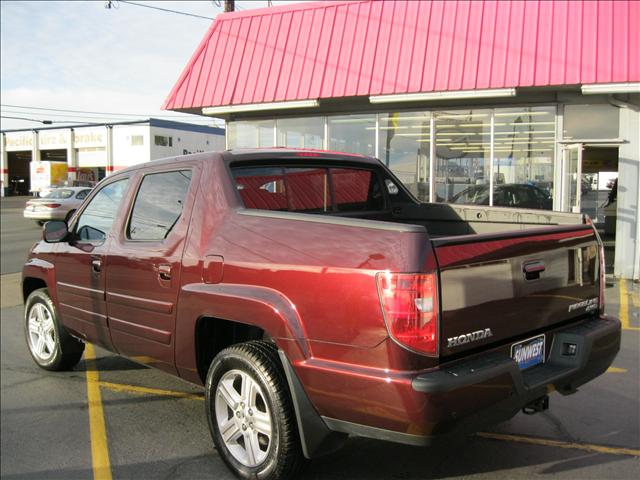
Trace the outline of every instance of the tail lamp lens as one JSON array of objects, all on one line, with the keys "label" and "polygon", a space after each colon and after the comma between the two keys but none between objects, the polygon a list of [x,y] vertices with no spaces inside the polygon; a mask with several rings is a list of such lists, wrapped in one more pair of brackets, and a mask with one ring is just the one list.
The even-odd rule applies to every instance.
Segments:
[{"label": "tail lamp lens", "polygon": [[61,206],[61,204],[57,203],[45,203],[41,205],[48,208],[57,208]]},{"label": "tail lamp lens", "polygon": [[377,284],[384,316],[390,335],[400,344],[410,349],[420,353],[433,356],[437,355],[439,334],[438,317],[437,274],[402,274],[386,272],[377,273]]}]

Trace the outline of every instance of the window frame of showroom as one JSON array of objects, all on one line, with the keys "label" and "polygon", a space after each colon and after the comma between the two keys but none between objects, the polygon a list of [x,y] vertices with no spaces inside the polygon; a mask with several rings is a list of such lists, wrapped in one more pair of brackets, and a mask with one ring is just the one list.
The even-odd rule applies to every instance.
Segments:
[{"label": "window frame of showroom", "polygon": [[493,206],[494,202],[493,193],[495,188],[494,167],[497,158],[495,148],[495,116],[496,110],[526,108],[544,108],[553,109],[554,128],[553,139],[553,151],[550,155],[553,169],[551,176],[553,183],[553,210],[559,210],[562,206],[562,186],[561,171],[563,150],[561,144],[563,137],[563,120],[562,115],[564,104],[548,101],[539,103],[507,103],[488,105],[472,105],[462,108],[458,105],[450,107],[443,105],[437,107],[425,108],[416,107],[403,109],[396,108],[385,110],[342,112],[302,115],[293,113],[289,115],[273,116],[264,115],[245,117],[238,116],[232,119],[227,118],[225,122],[226,132],[226,148],[237,148],[230,146],[230,125],[237,122],[273,121],[271,146],[278,146],[278,124],[279,120],[299,118],[304,119],[320,119],[322,123],[322,130],[323,134],[322,145],[324,150],[332,150],[330,143],[330,119],[336,117],[343,117],[361,115],[373,115],[375,128],[373,155],[379,159],[382,150],[380,146],[381,115],[402,114],[417,112],[429,114],[429,130],[430,134],[428,166],[429,178],[429,202],[437,202],[436,194],[437,146],[435,139],[437,113],[458,111],[465,112],[481,109],[490,111],[489,126],[490,144],[485,162],[489,161],[488,169],[489,181],[489,206]]}]

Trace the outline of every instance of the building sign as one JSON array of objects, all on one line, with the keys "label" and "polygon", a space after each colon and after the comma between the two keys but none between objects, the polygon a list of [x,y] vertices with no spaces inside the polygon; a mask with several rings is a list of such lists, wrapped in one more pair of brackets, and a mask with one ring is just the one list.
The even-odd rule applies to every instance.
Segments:
[{"label": "building sign", "polygon": [[106,147],[82,147],[76,149],[76,158],[78,167],[106,167],[107,163]]},{"label": "building sign", "polygon": [[67,148],[68,144],[68,140],[69,136],[67,131],[40,131],[38,141],[40,149],[63,149]]},{"label": "building sign", "polygon": [[58,186],[63,184],[67,179],[68,167],[66,162],[40,161],[42,162],[32,161],[30,163],[31,185],[31,191],[38,192],[42,189],[54,185]]},{"label": "building sign", "polygon": [[8,132],[5,134],[6,144],[6,151],[25,151],[32,150],[33,146],[33,132],[30,131],[26,132]]},{"label": "building sign", "polygon": [[76,129],[74,132],[74,147],[78,148],[87,147],[93,147],[106,146],[106,129],[104,128],[86,128]]},{"label": "building sign", "polygon": [[99,179],[99,175],[98,168],[79,168],[77,174],[77,181],[84,183],[96,183]]}]

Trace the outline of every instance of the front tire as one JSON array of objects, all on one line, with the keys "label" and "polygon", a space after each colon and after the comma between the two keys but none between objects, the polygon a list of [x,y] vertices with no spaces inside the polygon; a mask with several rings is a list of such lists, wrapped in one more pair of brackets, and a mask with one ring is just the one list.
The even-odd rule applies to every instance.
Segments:
[{"label": "front tire", "polygon": [[305,463],[303,455],[290,393],[275,345],[264,341],[253,341],[229,347],[218,354],[212,363],[207,376],[205,394],[206,414],[215,446],[225,463],[241,479],[282,480],[290,478],[296,474]]},{"label": "front tire", "polygon": [[56,371],[69,370],[77,364],[82,356],[84,349],[84,344],[70,335],[60,323],[56,308],[45,287],[31,292],[25,303],[25,321],[24,325],[26,341],[31,355],[36,364],[45,370]]}]

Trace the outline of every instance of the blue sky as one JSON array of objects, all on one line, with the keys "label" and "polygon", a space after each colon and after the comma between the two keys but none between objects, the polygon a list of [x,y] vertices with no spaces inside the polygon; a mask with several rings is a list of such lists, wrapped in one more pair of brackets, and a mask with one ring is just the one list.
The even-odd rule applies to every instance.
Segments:
[{"label": "blue sky", "polygon": [[[89,111],[139,114],[143,117],[158,115],[179,119],[188,117],[160,110],[160,106],[212,21],[167,13],[120,2],[113,2],[117,8],[105,9],[106,1],[25,1],[1,0],[0,5],[0,93],[2,115],[54,120],[95,121],[131,120],[131,116],[104,115],[79,118],[70,113],[36,111],[7,106],[13,105]],[[222,9],[218,1],[143,1],[137,2],[214,18]],[[35,127],[37,123],[1,118],[1,129]],[[235,1],[241,10],[266,7],[266,1]],[[200,117],[198,123],[206,122]]]}]

